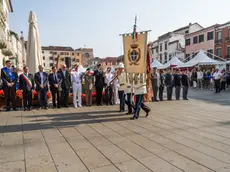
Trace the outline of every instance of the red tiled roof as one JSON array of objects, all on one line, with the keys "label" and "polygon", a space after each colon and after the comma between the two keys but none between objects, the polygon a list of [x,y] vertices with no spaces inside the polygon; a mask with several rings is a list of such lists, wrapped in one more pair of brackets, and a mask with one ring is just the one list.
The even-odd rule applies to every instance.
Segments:
[{"label": "red tiled roof", "polygon": [[43,45],[42,50],[46,50],[59,51],[73,51],[75,50],[71,47],[61,46],[44,46]]},{"label": "red tiled roof", "polygon": [[103,59],[102,58],[102,62],[117,62],[118,58],[116,57],[107,57]]}]

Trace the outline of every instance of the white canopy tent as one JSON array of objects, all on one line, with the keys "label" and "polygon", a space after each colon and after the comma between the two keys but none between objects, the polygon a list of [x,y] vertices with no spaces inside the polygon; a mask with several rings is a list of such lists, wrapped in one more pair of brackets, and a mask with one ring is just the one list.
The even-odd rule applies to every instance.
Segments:
[{"label": "white canopy tent", "polygon": [[198,65],[224,65],[227,63],[224,61],[218,61],[211,58],[206,55],[203,50],[200,50],[196,56],[189,61],[183,64],[177,66],[176,68],[183,68],[192,67]]},{"label": "white canopy tent", "polygon": [[151,68],[158,68],[163,66],[163,64],[162,64],[156,59],[155,58],[151,64]]},{"label": "white canopy tent", "polygon": [[175,57],[172,57],[170,61],[169,61],[165,64],[162,66],[158,68],[160,69],[165,69],[173,66],[173,67],[182,65],[185,64],[181,61],[180,61],[178,57],[174,56]]}]

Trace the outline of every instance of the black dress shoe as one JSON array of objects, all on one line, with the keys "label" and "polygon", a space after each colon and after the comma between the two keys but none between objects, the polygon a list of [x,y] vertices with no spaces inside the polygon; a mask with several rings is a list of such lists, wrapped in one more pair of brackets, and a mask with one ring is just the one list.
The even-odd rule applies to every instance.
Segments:
[{"label": "black dress shoe", "polygon": [[60,106],[57,106],[58,109],[60,109]]},{"label": "black dress shoe", "polygon": [[28,110],[26,109],[28,108],[24,108],[24,111]]},{"label": "black dress shoe", "polygon": [[146,114],[146,117],[148,117],[150,112],[149,110]]},{"label": "black dress shoe", "polygon": [[124,114],[128,115],[133,114],[129,112]]},{"label": "black dress shoe", "polygon": [[4,111],[9,112],[10,110],[10,108],[8,108]]},{"label": "black dress shoe", "polygon": [[138,119],[136,118],[138,117],[134,116],[129,119],[133,120]]},{"label": "black dress shoe", "polygon": [[48,110],[48,107],[44,107],[45,110]]},{"label": "black dress shoe", "polygon": [[66,105],[63,107],[68,108],[68,106]]},{"label": "black dress shoe", "polygon": [[14,111],[19,111],[15,108],[13,108]]}]

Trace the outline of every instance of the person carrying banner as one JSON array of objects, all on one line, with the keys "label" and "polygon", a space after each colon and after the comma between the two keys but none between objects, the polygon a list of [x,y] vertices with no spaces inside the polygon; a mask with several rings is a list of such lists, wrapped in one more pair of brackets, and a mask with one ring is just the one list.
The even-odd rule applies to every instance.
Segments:
[{"label": "person carrying banner", "polygon": [[32,102],[32,91],[34,88],[34,80],[33,75],[29,73],[29,68],[26,66],[24,66],[23,69],[24,72],[19,76],[19,89],[22,90],[23,98],[23,102],[24,110],[25,112],[28,108],[29,112],[31,110]]},{"label": "person carrying banner", "polygon": [[127,87],[125,91],[126,95],[126,100],[125,102],[128,107],[128,112],[125,114],[129,115],[127,114],[132,114],[135,110],[135,105],[133,103],[133,91],[134,93],[133,84],[133,74],[131,73],[129,74],[127,74],[128,84],[127,82]]},{"label": "person carrying banner", "polygon": [[135,111],[133,117],[132,116],[131,120],[134,120],[139,118],[140,109],[142,108],[145,112],[146,114],[146,118],[149,114],[149,112],[152,110],[143,102],[144,96],[147,92],[146,83],[146,75],[145,73],[137,74],[139,73],[135,74],[134,79],[134,91],[136,98],[136,102]]},{"label": "person carrying banner", "polygon": [[1,71],[1,76],[3,83],[4,98],[5,100],[6,111],[10,111],[11,107],[10,106],[10,102],[12,102],[12,106],[13,110],[17,111],[16,106],[16,85],[18,78],[17,72],[12,72],[11,70],[11,66],[12,64],[10,60],[7,60],[6,63],[6,67],[2,68]]},{"label": "person carrying banner", "polygon": [[[125,90],[127,86],[126,83],[126,73],[124,69],[124,65],[123,63],[119,63],[118,68],[117,74],[118,82],[120,86],[118,89],[118,93],[120,101],[120,111],[118,112],[124,112],[125,110]],[[117,76],[113,77],[116,78],[116,77]]]}]

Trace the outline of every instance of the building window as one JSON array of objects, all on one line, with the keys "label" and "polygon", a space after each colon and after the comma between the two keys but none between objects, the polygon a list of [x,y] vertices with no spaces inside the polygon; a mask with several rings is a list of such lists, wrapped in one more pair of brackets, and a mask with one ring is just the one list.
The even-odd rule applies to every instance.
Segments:
[{"label": "building window", "polygon": [[196,36],[194,37],[193,38],[193,44],[197,44],[198,42],[198,37]]},{"label": "building window", "polygon": [[167,63],[167,58],[168,60],[167,55],[167,53],[164,54],[165,58],[164,56],[165,60],[165,63]]},{"label": "building window", "polygon": [[190,38],[188,39],[186,39],[186,46],[189,46],[190,44]]},{"label": "building window", "polygon": [[222,32],[220,31],[218,32],[217,33],[217,40],[221,40],[222,36]]},{"label": "building window", "polygon": [[64,55],[64,52],[61,52],[60,55]]},{"label": "building window", "polygon": [[160,45],[160,53],[162,50],[162,42]]},{"label": "building window", "polygon": [[190,60],[189,56],[190,58],[190,54],[186,54],[186,57],[185,62],[189,61]]},{"label": "building window", "polygon": [[49,60],[53,60],[53,57],[51,56],[50,55]]},{"label": "building window", "polygon": [[165,50],[167,50],[167,42],[165,42]]},{"label": "building window", "polygon": [[158,46],[156,49],[156,53],[158,53]]},{"label": "building window", "polygon": [[160,61],[162,64],[162,54],[160,54]]},{"label": "building window", "polygon": [[77,56],[79,56],[79,53],[77,53]]},{"label": "building window", "polygon": [[72,56],[74,56],[74,53],[72,53]]},{"label": "building window", "polygon": [[200,35],[199,36],[199,43],[202,42],[204,42],[204,34]]},{"label": "building window", "polygon": [[43,60],[45,60],[45,56],[43,56]]},{"label": "building window", "polygon": [[44,68],[45,67],[45,63],[43,63]]},{"label": "building window", "polygon": [[57,55],[57,52],[53,52],[53,55]]},{"label": "building window", "polygon": [[216,55],[220,57],[221,55],[221,48],[216,48]]},{"label": "building window", "polygon": [[208,57],[213,58],[213,49],[210,49],[206,51],[208,52],[207,55]]},{"label": "building window", "polygon": [[51,67],[55,64],[52,63],[50,63],[50,67]]},{"label": "building window", "polygon": [[207,40],[213,40],[213,32],[208,32],[207,35]]},{"label": "building window", "polygon": [[154,54],[154,49],[152,47],[151,52],[152,50],[152,54]]},{"label": "building window", "polygon": [[41,52],[44,54],[44,51]]},{"label": "building window", "polygon": [[188,34],[189,32],[189,30],[186,30],[185,33]]},{"label": "building window", "polygon": [[52,54],[52,51],[50,51],[50,54]]},{"label": "building window", "polygon": [[230,59],[230,45],[228,48],[228,54],[227,54]]},{"label": "building window", "polygon": [[169,62],[171,60],[172,56],[172,54],[169,54]]}]

